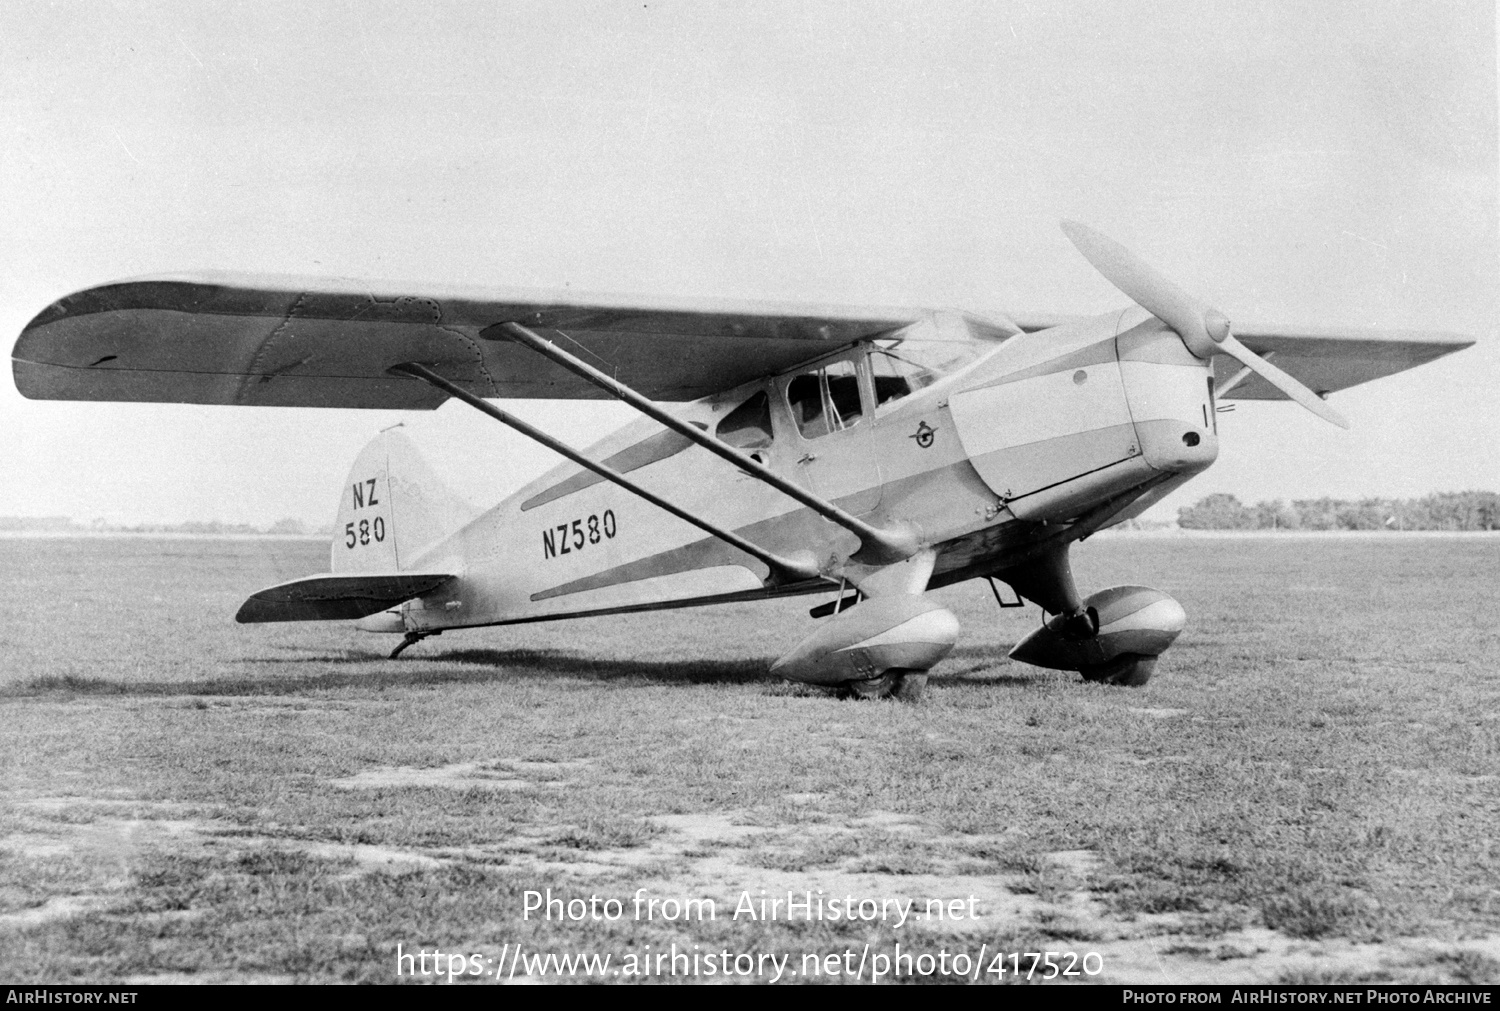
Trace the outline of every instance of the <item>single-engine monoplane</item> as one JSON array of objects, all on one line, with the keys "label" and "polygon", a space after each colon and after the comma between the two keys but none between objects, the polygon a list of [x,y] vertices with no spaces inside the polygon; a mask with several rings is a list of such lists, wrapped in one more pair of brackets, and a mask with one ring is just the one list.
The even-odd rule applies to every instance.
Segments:
[{"label": "single-engine monoplane", "polygon": [[[27,398],[428,411],[454,397],[563,455],[567,462],[482,512],[453,495],[397,429],[379,434],[358,457],[343,488],[328,572],[254,592],[238,612],[239,622],[353,619],[362,630],[404,635],[393,656],[422,638],[457,629],[806,594],[832,594],[810,614],[823,620],[773,664],[773,673],[866,696],[914,697],[961,632],[956,618],[927,592],[963,580],[988,578],[1002,606],[1036,602],[1045,621],[1009,653],[1014,659],[1112,684],[1141,685],[1186,624],[1185,610],[1165,592],[1123,585],[1082,596],[1069,569],[1070,544],[1136,516],[1215,462],[1221,400],[1289,399],[1345,428],[1328,394],[1430,361],[1474,343],[1458,334],[1239,325],[1185,292],[1125,248],[1082,224],[1063,223],[1070,241],[1134,306],[1093,317],[588,297],[528,292],[425,291],[302,278],[201,275],[130,280],[88,289],[51,304],[27,326],[13,350],[15,383]],[[620,398],[643,417],[583,450],[569,446],[513,416],[493,400]]]}]

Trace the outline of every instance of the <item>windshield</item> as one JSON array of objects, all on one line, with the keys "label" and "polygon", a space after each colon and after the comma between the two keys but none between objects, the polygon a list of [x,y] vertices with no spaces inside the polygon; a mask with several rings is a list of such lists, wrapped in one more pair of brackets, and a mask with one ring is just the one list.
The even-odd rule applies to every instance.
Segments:
[{"label": "windshield", "polygon": [[870,356],[877,406],[891,402],[930,385],[972,361],[988,349],[987,345],[972,342],[944,341],[883,340],[874,342]]}]

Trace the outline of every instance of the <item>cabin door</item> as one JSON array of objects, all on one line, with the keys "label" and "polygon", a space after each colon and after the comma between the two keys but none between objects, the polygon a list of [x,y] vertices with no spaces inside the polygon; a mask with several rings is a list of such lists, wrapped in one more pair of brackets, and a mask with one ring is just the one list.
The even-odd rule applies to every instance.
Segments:
[{"label": "cabin door", "polygon": [[881,501],[880,473],[873,451],[870,422],[873,403],[863,371],[863,350],[857,353],[826,361],[779,380],[776,387],[789,414],[792,430],[786,444],[792,451],[792,470],[808,489],[859,517],[873,511]]}]

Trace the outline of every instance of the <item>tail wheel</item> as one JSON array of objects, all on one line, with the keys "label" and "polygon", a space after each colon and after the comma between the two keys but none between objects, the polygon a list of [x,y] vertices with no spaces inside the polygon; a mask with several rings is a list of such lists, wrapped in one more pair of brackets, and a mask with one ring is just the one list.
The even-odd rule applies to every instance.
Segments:
[{"label": "tail wheel", "polygon": [[1084,667],[1080,671],[1084,679],[1089,682],[1120,686],[1137,687],[1146,685],[1154,672],[1159,657],[1140,654],[1126,653],[1106,663]]},{"label": "tail wheel", "polygon": [[878,698],[892,698],[908,702],[920,701],[928,679],[927,671],[892,668],[875,678],[858,681],[849,681],[840,687],[839,696],[843,698],[869,699]]}]

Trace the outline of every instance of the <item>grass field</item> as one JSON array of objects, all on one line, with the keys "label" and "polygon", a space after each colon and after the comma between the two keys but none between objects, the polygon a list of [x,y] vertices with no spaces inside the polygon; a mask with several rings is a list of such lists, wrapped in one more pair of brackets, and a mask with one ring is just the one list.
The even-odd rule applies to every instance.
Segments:
[{"label": "grass field", "polygon": [[[783,979],[840,982],[861,958],[906,953],[1097,952],[1104,971],[1075,979],[1114,982],[1500,982],[1500,537],[1169,538],[1103,535],[1077,548],[1074,568],[1086,592],[1117,583],[1153,584],[1185,604],[1190,625],[1146,689],[1107,688],[1009,662],[1004,652],[1037,621],[1036,609],[1000,612],[982,583],[939,590],[966,630],[919,704],[840,701],[766,676],[768,663],[810,628],[810,599],[453,633],[384,660],[394,641],[334,625],[236,626],[231,616],[249,590],[325,568],[326,546],[306,541],[97,538],[0,540],[5,611],[0,682],[0,981],[200,980],[396,981],[396,948],[480,956],[462,967],[558,978],[527,959],[541,952],[611,954],[613,966],[668,951],[786,957]],[[732,918],[738,897],[763,892],[899,902],[960,899],[957,918],[792,921]],[[618,920],[526,918],[527,891],[622,902]],[[715,920],[635,916],[637,890],[648,899],[716,899]],[[804,953],[850,957],[811,975]],[[978,982],[1015,982],[1009,959],[1002,977],[984,960]]]}]

